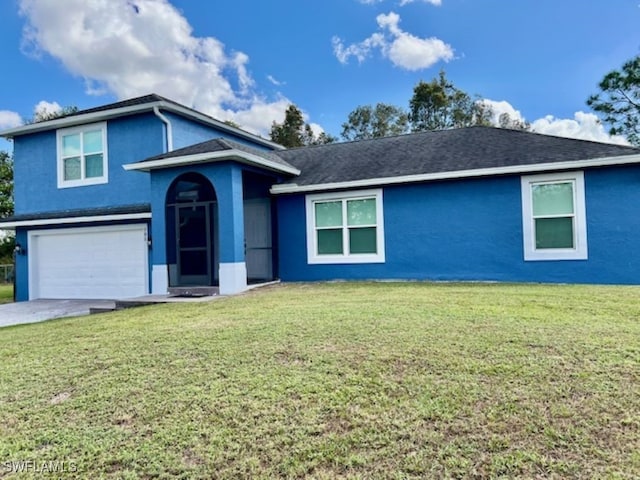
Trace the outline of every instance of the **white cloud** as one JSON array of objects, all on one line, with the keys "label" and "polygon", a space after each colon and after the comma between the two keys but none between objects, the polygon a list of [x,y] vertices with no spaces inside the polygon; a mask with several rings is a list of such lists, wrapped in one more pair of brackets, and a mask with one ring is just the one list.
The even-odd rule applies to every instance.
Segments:
[{"label": "white cloud", "polygon": [[419,38],[399,28],[400,16],[392,11],[388,14],[380,14],[376,18],[380,31],[373,34],[361,42],[346,46],[339,37],[333,37],[332,41],[334,53],[337,59],[344,64],[348,63],[350,57],[354,57],[361,63],[369,56],[374,49],[378,48],[384,57],[388,58],[396,66],[412,71],[428,68],[439,61],[450,61],[454,56],[452,47],[436,37],[426,38]]},{"label": "white cloud", "polygon": [[276,78],[271,75],[267,75],[267,80],[276,86],[281,86],[286,84],[286,82],[277,80]]},{"label": "white cloud", "polygon": [[23,122],[21,116],[17,113],[12,111],[4,110],[0,110],[0,130],[11,128],[21,125]]},{"label": "white cloud", "polygon": [[222,120],[231,120],[242,126],[244,129],[254,133],[268,134],[273,121],[280,123],[284,120],[286,110],[291,103],[288,99],[282,98],[271,102],[267,102],[259,98],[255,98],[248,109],[223,112],[218,118]]},{"label": "white cloud", "polygon": [[629,143],[624,137],[609,135],[595,114],[579,111],[574,114],[574,119],[558,119],[549,114],[543,118],[535,120],[531,125],[533,132],[559,136],[600,142],[613,143],[623,145],[629,145]]},{"label": "white cloud", "polygon": [[195,37],[192,28],[182,14],[166,0],[104,0],[100,1],[72,0],[20,0],[20,11],[27,21],[23,34],[23,50],[38,55],[45,53],[59,60],[69,72],[84,79],[87,94],[112,93],[120,99],[128,98],[155,92],[219,118],[229,118],[243,125],[251,125],[256,132],[267,133],[273,119],[264,117],[252,117],[250,112],[272,111],[281,104],[279,98],[270,109],[269,102],[256,94],[254,81],[247,68],[249,58],[244,52],[228,51],[223,43],[212,37]]},{"label": "white cloud", "polygon": [[524,122],[525,120],[520,111],[515,109],[509,102],[505,101],[496,101],[488,99],[481,99],[480,102],[491,109],[492,113],[492,124],[498,126],[500,117],[504,113],[508,114],[511,119],[517,121]]},{"label": "white cloud", "polygon": [[[442,0],[421,0],[422,2],[431,4],[435,6],[441,6],[442,2]],[[385,0],[359,0],[360,3],[365,4],[373,4],[380,3]],[[418,0],[400,0],[400,6],[403,6],[407,4],[414,2]]]},{"label": "white cloud", "polygon": [[[531,131],[538,133],[570,138],[624,145],[629,145],[629,143],[623,136],[614,136],[610,135],[595,114],[586,112],[579,111],[574,114],[574,119],[562,119],[549,115],[531,122]],[[521,122],[526,122],[520,111],[515,109],[508,101],[496,101],[488,99],[484,99],[480,101],[490,107],[493,113],[492,118],[492,122],[495,126],[499,126],[499,118],[501,114],[507,113],[511,119]]]},{"label": "white cloud", "polygon": [[[431,5],[437,6],[441,6],[442,2],[441,0],[422,0],[423,2],[433,4]],[[417,0],[401,0],[400,2],[400,6],[403,6],[407,4],[412,3]]]},{"label": "white cloud", "polygon": [[49,102],[42,99],[34,108],[34,117],[45,117],[52,114],[56,114],[60,112],[63,108],[56,102]]}]

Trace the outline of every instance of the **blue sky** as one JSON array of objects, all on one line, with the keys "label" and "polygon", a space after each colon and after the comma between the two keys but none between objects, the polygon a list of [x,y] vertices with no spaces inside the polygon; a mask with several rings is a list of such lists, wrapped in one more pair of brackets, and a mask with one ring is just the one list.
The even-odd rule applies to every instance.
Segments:
[{"label": "blue sky", "polygon": [[[33,115],[34,109],[73,105],[86,108],[153,92],[158,93],[224,120],[229,118],[247,129],[267,136],[272,120],[281,121],[288,103],[298,104],[314,127],[338,136],[349,112],[360,105],[384,102],[407,107],[415,83],[432,78],[443,68],[457,87],[490,101],[497,112],[506,111],[532,122],[537,132],[601,140],[609,139],[584,102],[604,74],[640,52],[640,0],[287,0],[215,2],[180,0],[7,0],[0,3],[3,72],[0,99],[0,130]],[[0,149],[10,149],[10,144],[2,142]]]}]

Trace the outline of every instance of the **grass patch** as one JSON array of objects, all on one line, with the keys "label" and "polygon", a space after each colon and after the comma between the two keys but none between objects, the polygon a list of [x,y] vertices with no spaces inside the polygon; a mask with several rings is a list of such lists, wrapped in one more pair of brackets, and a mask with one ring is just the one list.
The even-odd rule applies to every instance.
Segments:
[{"label": "grass patch", "polygon": [[[370,283],[280,285],[209,303],[163,305],[113,313],[2,329],[3,346],[0,353],[0,478],[5,461],[72,461],[78,478],[403,478],[639,478],[640,470],[640,289],[632,287]],[[33,472],[15,476],[30,478]]]},{"label": "grass patch", "polygon": [[6,284],[0,283],[0,304],[13,302],[13,285],[11,284]]}]

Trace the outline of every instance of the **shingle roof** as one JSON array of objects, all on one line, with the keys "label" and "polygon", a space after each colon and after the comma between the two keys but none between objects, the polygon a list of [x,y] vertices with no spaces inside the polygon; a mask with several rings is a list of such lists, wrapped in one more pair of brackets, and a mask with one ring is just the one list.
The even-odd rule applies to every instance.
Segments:
[{"label": "shingle roof", "polygon": [[30,214],[22,214],[0,219],[0,226],[4,223],[8,223],[37,220],[43,220],[95,216],[122,215],[128,214],[147,213],[151,212],[151,204],[137,204],[135,205],[127,205],[121,206],[77,209],[45,212]]},{"label": "shingle roof", "polygon": [[97,107],[82,110],[58,117],[56,118],[66,118],[81,115],[105,111],[151,103],[158,102],[167,102],[181,107],[181,105],[171,100],[156,94],[149,94],[146,95]]},{"label": "shingle roof", "polygon": [[479,169],[542,164],[631,155],[640,155],[640,149],[624,146],[550,136],[527,132],[489,127],[469,127],[458,129],[418,133],[368,140],[299,148],[276,152],[280,157],[301,171],[300,176],[291,179],[288,183],[302,186],[372,179]]},{"label": "shingle roof", "polygon": [[241,143],[225,138],[216,138],[169,152],[151,157],[137,163],[141,165],[145,163],[160,160],[198,155],[216,152],[236,150],[257,156],[270,161],[289,168],[294,168],[288,162],[277,155],[276,153],[247,146]]}]

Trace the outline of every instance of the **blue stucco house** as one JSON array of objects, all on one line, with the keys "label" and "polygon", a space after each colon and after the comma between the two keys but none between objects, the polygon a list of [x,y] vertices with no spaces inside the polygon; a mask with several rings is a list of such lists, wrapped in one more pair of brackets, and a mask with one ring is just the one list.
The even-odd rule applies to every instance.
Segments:
[{"label": "blue stucco house", "polygon": [[149,95],[3,131],[1,135],[14,141],[15,216],[0,220],[0,228],[16,229],[16,280],[18,300],[42,298],[123,298],[216,286],[222,294],[242,292],[251,282],[350,279],[399,279],[640,284],[640,214],[640,149],[487,127],[474,127],[287,150],[276,144],[157,95]]}]

